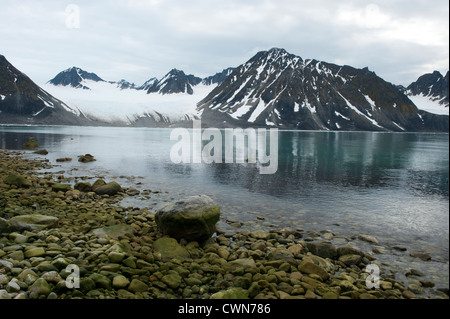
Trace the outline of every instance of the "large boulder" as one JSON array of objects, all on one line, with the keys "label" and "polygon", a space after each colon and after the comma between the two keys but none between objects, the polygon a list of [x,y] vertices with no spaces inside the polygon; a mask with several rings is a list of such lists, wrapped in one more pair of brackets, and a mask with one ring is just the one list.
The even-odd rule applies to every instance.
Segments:
[{"label": "large boulder", "polygon": [[177,239],[184,238],[189,241],[197,241],[199,242],[207,240],[216,230],[215,226],[220,217],[220,210],[217,204],[209,197],[205,195],[198,195],[184,198],[168,204],[158,209],[155,215],[155,220],[161,233]]}]

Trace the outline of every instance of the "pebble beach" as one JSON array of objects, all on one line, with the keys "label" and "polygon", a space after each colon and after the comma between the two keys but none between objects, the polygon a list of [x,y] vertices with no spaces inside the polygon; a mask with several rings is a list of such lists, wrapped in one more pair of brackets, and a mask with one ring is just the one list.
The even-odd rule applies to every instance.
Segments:
[{"label": "pebble beach", "polygon": [[[24,158],[23,153],[1,150],[0,155],[0,299],[231,299],[448,299],[448,287],[438,287],[421,272],[413,269],[404,269],[409,282],[399,281],[393,273],[381,271],[377,282],[373,280],[374,273],[368,270],[374,265],[382,270],[384,266],[377,262],[377,253],[362,251],[355,242],[360,241],[368,245],[377,244],[377,238],[362,233],[352,242],[344,242],[338,245],[326,240],[325,231],[317,241],[307,236],[309,230],[284,228],[265,230],[253,230],[240,227],[233,230],[217,230],[213,236],[204,242],[178,240],[160,234],[155,219],[155,210],[121,205],[124,199],[138,195],[139,191],[134,188],[119,187],[118,192],[100,194],[89,189],[75,188],[57,173],[40,174],[40,170],[52,167],[52,163],[42,158]],[[80,272],[76,287],[69,281],[73,279],[72,264]],[[425,261],[432,257],[423,252],[411,257]],[[149,198],[154,194],[147,190]]]}]

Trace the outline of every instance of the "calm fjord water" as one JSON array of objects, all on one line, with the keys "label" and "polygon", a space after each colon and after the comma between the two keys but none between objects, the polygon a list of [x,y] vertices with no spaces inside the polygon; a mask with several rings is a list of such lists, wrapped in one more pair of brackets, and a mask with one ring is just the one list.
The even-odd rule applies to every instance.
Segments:
[{"label": "calm fjord water", "polygon": [[[0,149],[20,150],[28,137],[33,137],[50,153],[46,156],[53,165],[57,157],[73,157],[73,162],[61,164],[53,170],[65,170],[71,177],[104,175],[106,179],[121,176],[141,176],[137,179],[121,179],[119,183],[141,189],[158,189],[169,192],[170,199],[187,195],[208,194],[220,205],[223,218],[222,227],[230,227],[223,221],[244,223],[243,228],[255,228],[286,227],[310,230],[330,230],[337,236],[355,236],[365,234],[375,235],[384,247],[403,246],[410,251],[427,251],[440,263],[437,268],[438,275],[448,288],[449,208],[449,134],[413,133],[288,131],[279,131],[278,171],[272,175],[261,175],[255,164],[173,164],[170,159],[170,149],[176,142],[170,140],[170,129],[85,127],[45,126],[0,126]],[[76,161],[77,155],[92,153],[98,161],[85,164]],[[406,253],[402,260],[406,263],[414,261]],[[145,206],[145,200],[133,204]]]}]

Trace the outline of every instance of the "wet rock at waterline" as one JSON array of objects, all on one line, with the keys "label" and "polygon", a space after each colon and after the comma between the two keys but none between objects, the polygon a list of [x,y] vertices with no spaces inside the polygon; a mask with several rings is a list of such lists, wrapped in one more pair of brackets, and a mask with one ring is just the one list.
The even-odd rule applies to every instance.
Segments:
[{"label": "wet rock at waterline", "polygon": [[359,239],[363,241],[375,244],[378,244],[378,240],[373,236],[362,234],[358,236],[358,240]]},{"label": "wet rock at waterline", "polygon": [[216,230],[215,226],[219,219],[220,215],[220,210],[217,204],[209,197],[205,195],[197,195],[184,198],[170,203],[160,208],[156,213],[155,220],[161,233],[179,239],[183,238],[189,241],[204,241],[209,238]]},{"label": "wet rock at waterline", "polygon": [[318,256],[325,258],[329,258],[334,259],[337,255],[337,250],[336,246],[330,243],[326,242],[309,242],[305,245],[311,253]]},{"label": "wet rock at waterline", "polygon": [[96,160],[93,155],[89,154],[84,154],[86,155],[82,155],[78,156],[78,161],[84,163],[86,163],[96,161]]},{"label": "wet rock at waterline", "polygon": [[36,151],[33,153],[40,155],[47,155],[48,153],[49,152],[45,149],[41,149],[41,150]]},{"label": "wet rock at waterline", "polygon": [[120,185],[116,182],[112,181],[114,182],[112,182],[99,186],[95,188],[94,192],[99,195],[106,195],[113,196],[122,191],[122,189]]}]

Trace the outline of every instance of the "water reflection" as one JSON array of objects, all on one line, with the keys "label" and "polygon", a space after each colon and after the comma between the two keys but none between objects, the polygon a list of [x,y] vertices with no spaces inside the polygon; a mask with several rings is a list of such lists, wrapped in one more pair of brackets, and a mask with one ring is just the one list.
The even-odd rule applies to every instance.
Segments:
[{"label": "water reflection", "polygon": [[[312,188],[323,188],[355,187],[360,189],[375,188],[404,188],[417,193],[440,195],[448,197],[448,149],[441,148],[446,145],[429,136],[426,146],[428,153],[425,159],[423,152],[423,136],[417,136],[413,134],[399,134],[363,132],[281,132],[279,142],[279,166],[276,174],[267,176],[260,176],[254,164],[211,164],[206,166],[207,174],[218,183],[237,185],[250,190],[272,195],[295,194],[300,195],[310,193]],[[448,134],[441,138],[448,140]]]}]

